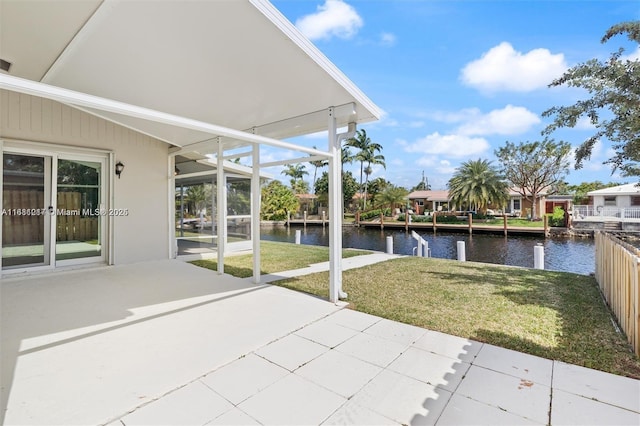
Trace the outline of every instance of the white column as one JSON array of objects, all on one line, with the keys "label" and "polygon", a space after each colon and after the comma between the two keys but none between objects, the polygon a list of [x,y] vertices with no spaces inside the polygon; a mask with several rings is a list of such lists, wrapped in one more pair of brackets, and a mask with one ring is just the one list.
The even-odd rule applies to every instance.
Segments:
[{"label": "white column", "polygon": [[329,236],[330,262],[330,288],[329,297],[331,302],[337,302],[340,296],[342,285],[342,210],[341,212],[342,201],[341,150],[338,145],[337,132],[337,125],[333,107],[328,109],[328,151],[332,156],[329,160]]},{"label": "white column", "polygon": [[168,255],[169,259],[173,259],[177,257],[177,243],[175,231],[175,156],[169,156],[167,165],[168,183],[167,199],[168,203]]},{"label": "white column", "polygon": [[462,262],[466,261],[466,257],[465,242],[463,241],[457,241],[457,257],[458,261],[462,261]]},{"label": "white column", "polygon": [[253,144],[252,157],[252,165],[251,196],[251,234],[253,249],[253,282],[257,284],[260,283],[260,267],[261,263],[260,242],[260,221],[261,199],[260,176],[260,147],[258,143]]},{"label": "white column", "polygon": [[544,269],[544,246],[540,243],[538,243],[534,248],[534,269]]},{"label": "white column", "polygon": [[217,212],[217,271],[219,275],[224,274],[224,254],[227,228],[226,225],[226,189],[224,169],[222,160],[224,152],[223,145],[221,138],[218,138],[217,167],[217,200],[216,204]]}]

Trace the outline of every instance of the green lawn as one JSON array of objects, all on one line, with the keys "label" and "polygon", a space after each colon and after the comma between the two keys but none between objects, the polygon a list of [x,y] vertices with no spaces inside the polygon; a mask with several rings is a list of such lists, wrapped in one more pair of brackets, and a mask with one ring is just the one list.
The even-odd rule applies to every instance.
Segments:
[{"label": "green lawn", "polygon": [[[593,277],[574,274],[507,267],[469,262],[463,263],[449,260],[412,258],[408,257],[343,272],[343,287],[349,296],[348,301],[353,309],[390,319],[535,355],[640,379],[640,361],[632,352],[623,335],[616,333],[608,310],[603,303]],[[328,273],[320,273],[281,281],[274,284],[328,298]]]},{"label": "green lawn", "polygon": [[[261,241],[261,274],[267,274],[306,267],[314,263],[324,262],[329,260],[329,251],[327,247],[323,247],[266,241]],[[244,278],[252,276],[253,258],[251,254],[244,255],[232,256],[225,258],[225,272],[237,277]],[[214,260],[198,260],[190,263],[213,270],[217,270],[217,262]],[[372,253],[368,251],[347,249],[343,251],[343,258],[345,258]]]}]

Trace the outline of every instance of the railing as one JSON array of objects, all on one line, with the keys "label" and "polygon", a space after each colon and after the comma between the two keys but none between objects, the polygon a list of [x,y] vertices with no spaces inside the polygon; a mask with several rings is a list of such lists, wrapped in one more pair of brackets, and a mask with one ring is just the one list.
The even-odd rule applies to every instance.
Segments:
[{"label": "railing", "polygon": [[573,206],[573,221],[596,219],[599,218],[614,219],[619,221],[632,220],[640,220],[640,207],[628,207],[620,208],[622,207],[603,206],[581,205]]},{"label": "railing", "polygon": [[609,234],[598,231],[595,235],[596,256],[595,277],[607,302],[617,319],[636,355],[640,356],[640,270],[639,266],[640,260],[640,251]]}]

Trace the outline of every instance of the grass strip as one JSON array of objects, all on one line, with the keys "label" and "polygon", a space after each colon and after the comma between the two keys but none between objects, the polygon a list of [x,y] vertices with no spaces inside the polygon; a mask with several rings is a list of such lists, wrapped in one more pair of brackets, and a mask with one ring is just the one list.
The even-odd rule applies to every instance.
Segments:
[{"label": "grass strip", "polygon": [[[279,242],[261,241],[261,274],[269,274],[284,271],[304,268],[312,264],[329,261],[329,252],[328,247],[324,247],[307,245],[300,245]],[[251,277],[253,274],[253,254],[246,254],[226,257],[224,267],[225,273],[241,278]],[[214,270],[217,270],[217,261],[212,259],[191,261],[192,264]],[[343,258],[371,254],[370,251],[347,249],[343,249]]]},{"label": "grass strip", "polygon": [[[608,308],[603,304],[594,277],[561,272],[546,271],[440,259],[427,259],[407,257],[343,272],[343,288],[349,294],[348,301],[353,309],[386,318],[535,355],[630,377],[640,378],[640,360],[632,353],[624,335],[615,331]],[[279,281],[274,284],[328,298],[328,273],[320,273]]]}]

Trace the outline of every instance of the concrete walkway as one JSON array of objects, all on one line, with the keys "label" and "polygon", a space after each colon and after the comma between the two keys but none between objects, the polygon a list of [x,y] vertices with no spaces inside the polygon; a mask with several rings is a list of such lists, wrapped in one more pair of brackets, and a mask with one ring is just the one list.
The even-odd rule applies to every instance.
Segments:
[{"label": "concrete walkway", "polygon": [[[261,280],[262,283],[271,283],[279,280],[321,272],[328,271],[329,269],[329,261],[309,265],[308,267],[299,269],[279,272],[274,274],[262,275]],[[353,269],[363,267],[377,263],[400,257],[400,255],[388,254],[378,252],[366,255],[361,255],[348,258],[342,260],[342,269],[345,270]],[[247,278],[250,282],[253,278]]]},{"label": "concrete walkway", "polygon": [[[259,285],[176,261],[163,261],[2,281],[2,398],[5,424],[215,425],[220,424],[294,424],[298,425],[341,424],[492,424],[640,424],[640,381],[553,361],[372,316],[304,294],[269,285]],[[344,259],[346,269],[388,259],[387,255],[376,254]],[[305,272],[322,270],[328,266],[314,265]],[[293,276],[291,272],[277,274],[277,278]]]}]

